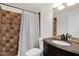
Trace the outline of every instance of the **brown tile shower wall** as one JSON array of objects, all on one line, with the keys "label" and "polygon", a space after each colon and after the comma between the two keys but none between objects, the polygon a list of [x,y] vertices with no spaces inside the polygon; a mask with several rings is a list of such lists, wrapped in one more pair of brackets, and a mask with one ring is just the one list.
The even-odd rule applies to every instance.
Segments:
[{"label": "brown tile shower wall", "polygon": [[13,56],[18,54],[19,38],[20,29],[21,19],[21,14],[20,13],[16,13],[11,11],[4,10],[0,10],[0,55],[4,56],[8,56],[12,55]]},{"label": "brown tile shower wall", "polygon": [[2,48],[2,43],[1,40],[2,42],[1,37],[1,25],[2,13],[2,8],[0,6],[0,54],[1,56]]}]

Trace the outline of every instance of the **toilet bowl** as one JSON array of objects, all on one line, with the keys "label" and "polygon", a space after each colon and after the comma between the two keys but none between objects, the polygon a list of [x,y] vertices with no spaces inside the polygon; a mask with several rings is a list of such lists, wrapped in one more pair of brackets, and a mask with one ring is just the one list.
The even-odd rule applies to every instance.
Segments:
[{"label": "toilet bowl", "polygon": [[42,54],[42,50],[38,48],[33,48],[29,50],[26,52],[27,57],[28,56],[40,56]]},{"label": "toilet bowl", "polygon": [[28,56],[42,56],[43,54],[43,43],[42,38],[39,38],[39,48],[33,48],[29,50],[25,53],[27,57]]}]

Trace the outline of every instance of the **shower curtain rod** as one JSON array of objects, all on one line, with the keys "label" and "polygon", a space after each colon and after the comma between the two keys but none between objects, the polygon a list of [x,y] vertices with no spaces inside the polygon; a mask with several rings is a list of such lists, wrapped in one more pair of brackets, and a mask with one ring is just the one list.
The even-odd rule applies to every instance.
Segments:
[{"label": "shower curtain rod", "polygon": [[34,14],[38,14],[38,13],[31,11],[20,8],[13,6],[7,4],[1,3],[0,4],[5,5],[11,7],[22,10],[34,13]]}]

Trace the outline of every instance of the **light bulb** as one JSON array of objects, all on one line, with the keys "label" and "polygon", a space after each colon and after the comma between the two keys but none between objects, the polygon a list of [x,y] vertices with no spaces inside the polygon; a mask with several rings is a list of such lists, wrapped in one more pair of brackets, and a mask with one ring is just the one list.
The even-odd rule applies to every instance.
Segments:
[{"label": "light bulb", "polygon": [[65,8],[65,6],[63,5],[60,6],[56,9],[61,10]]},{"label": "light bulb", "polygon": [[71,6],[75,4],[76,3],[68,3],[65,5],[70,6]]},{"label": "light bulb", "polygon": [[55,8],[63,4],[61,3],[54,3],[53,6],[53,8]]}]

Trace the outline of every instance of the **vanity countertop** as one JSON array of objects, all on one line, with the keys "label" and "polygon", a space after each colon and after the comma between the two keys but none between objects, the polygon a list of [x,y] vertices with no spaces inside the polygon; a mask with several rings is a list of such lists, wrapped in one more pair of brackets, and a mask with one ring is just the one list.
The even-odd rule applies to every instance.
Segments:
[{"label": "vanity countertop", "polygon": [[64,41],[70,43],[72,45],[70,46],[63,46],[53,43],[52,40],[60,40],[60,38],[56,37],[49,37],[51,38],[46,38],[42,40],[46,42],[49,44],[61,49],[71,52],[78,54],[79,54],[79,42],[71,41],[70,40]]}]

